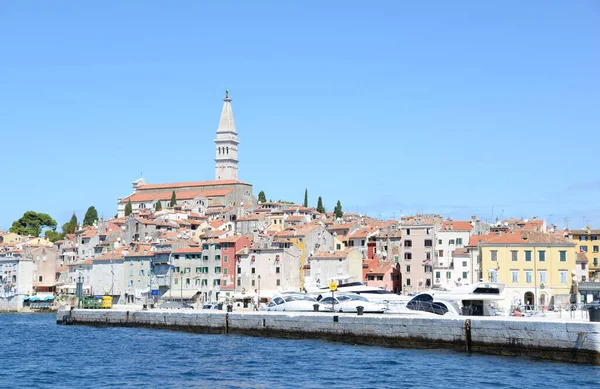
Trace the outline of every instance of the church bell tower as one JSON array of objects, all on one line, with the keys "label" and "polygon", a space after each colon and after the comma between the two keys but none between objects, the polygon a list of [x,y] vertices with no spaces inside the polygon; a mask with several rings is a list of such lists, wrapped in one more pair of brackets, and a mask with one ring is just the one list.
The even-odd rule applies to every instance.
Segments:
[{"label": "church bell tower", "polygon": [[226,88],[224,102],[219,123],[216,134],[215,142],[216,150],[215,164],[216,170],[216,180],[237,180],[238,164],[238,146],[239,142],[234,122],[231,104],[231,100],[229,97],[228,91]]}]

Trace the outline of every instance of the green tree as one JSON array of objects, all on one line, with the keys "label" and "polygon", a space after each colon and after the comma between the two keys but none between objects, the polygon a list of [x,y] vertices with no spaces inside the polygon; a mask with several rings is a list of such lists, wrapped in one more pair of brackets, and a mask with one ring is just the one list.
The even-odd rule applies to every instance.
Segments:
[{"label": "green tree", "polygon": [[94,206],[90,206],[86,212],[86,213],[84,217],[83,225],[84,227],[89,226],[93,226],[94,222],[98,221],[98,215],[97,211]]},{"label": "green tree", "polygon": [[261,190],[258,195],[258,201],[262,203],[268,202],[267,201],[266,196],[264,191]]},{"label": "green tree", "polygon": [[43,213],[39,213],[32,211],[26,211],[22,217],[18,220],[13,222],[12,226],[10,227],[9,231],[21,235],[29,235],[39,237],[44,228],[56,230],[57,224],[58,223],[47,214]]},{"label": "green tree", "polygon": [[318,211],[316,212],[324,213],[326,212],[325,208],[324,208],[321,196],[318,197],[318,202],[316,210]]},{"label": "green tree", "polygon": [[130,200],[129,200],[125,207],[125,216],[128,216],[132,214],[132,205]]},{"label": "green tree", "polygon": [[53,230],[46,230],[45,233],[45,238],[53,243],[64,238],[64,236],[63,234]]},{"label": "green tree", "polygon": [[172,193],[171,199],[169,205],[171,207],[175,206],[177,203],[176,194],[174,190]]},{"label": "green tree", "polygon": [[334,209],[334,214],[336,218],[342,218],[343,214],[342,206],[340,201],[338,199],[338,201]]},{"label": "green tree", "polygon": [[73,214],[69,222],[63,224],[62,229],[62,233],[64,237],[68,234],[74,234],[78,227],[78,221],[75,212],[73,212]]},{"label": "green tree", "polygon": [[307,208],[308,206],[308,193],[307,189],[305,189],[304,200],[303,206]]},{"label": "green tree", "polygon": [[157,212],[162,210],[162,205],[160,200],[158,200],[155,205],[155,211]]}]

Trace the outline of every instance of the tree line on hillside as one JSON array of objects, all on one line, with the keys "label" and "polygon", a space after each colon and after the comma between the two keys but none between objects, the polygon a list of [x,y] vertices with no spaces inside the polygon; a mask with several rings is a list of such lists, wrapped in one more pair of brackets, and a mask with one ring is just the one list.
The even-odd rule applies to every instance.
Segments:
[{"label": "tree line on hillside", "polygon": [[[333,211],[335,217],[340,219],[343,215],[343,211],[340,199],[338,200],[336,205]],[[322,196],[318,196],[316,211],[322,213],[326,213],[326,210],[323,204]],[[261,204],[267,202],[267,198],[265,192],[261,190],[258,195],[258,200]],[[308,196],[308,191],[309,190],[305,189],[303,205],[305,207],[309,207]],[[285,201],[279,200],[278,203],[289,204],[294,204],[294,202]]]},{"label": "tree line on hillside", "polygon": [[[77,217],[74,211],[70,220],[62,225],[61,232],[57,231],[57,222],[49,214],[32,211],[26,211],[22,217],[12,223],[9,231],[24,236],[29,236],[40,237],[43,231],[46,239],[53,242],[63,239],[66,235],[75,233],[79,226]],[[94,206],[90,206],[87,210],[85,214],[82,226],[85,227],[90,226],[99,220],[97,211]]]}]

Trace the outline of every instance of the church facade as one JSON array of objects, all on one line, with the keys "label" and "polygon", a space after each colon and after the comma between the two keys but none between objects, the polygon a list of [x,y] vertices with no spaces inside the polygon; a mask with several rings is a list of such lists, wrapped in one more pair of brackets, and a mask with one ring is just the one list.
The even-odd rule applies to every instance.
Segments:
[{"label": "church facade", "polygon": [[178,206],[203,214],[207,208],[226,208],[248,204],[256,204],[256,199],[252,193],[252,185],[238,180],[238,148],[239,142],[233,116],[228,90],[227,89],[215,140],[215,180],[209,181],[171,183],[167,184],[151,184],[142,178],[133,182],[133,193],[126,197],[118,199],[118,217],[125,217],[125,207],[131,201],[133,213],[146,209],[154,209],[157,202],[161,202],[162,209],[166,209],[169,205],[173,191],[175,191]]}]

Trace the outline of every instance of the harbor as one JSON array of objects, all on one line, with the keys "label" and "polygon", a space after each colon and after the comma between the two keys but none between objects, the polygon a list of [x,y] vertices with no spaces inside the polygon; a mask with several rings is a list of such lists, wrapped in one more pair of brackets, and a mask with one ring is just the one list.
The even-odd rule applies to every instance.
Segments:
[{"label": "harbor", "polygon": [[64,307],[57,312],[56,324],[81,325],[104,327],[141,327],[184,331],[198,333],[229,334],[296,339],[318,339],[356,344],[373,345],[398,348],[450,349],[463,352],[513,356],[524,356],[559,361],[587,364],[600,365],[600,323],[575,320],[526,317],[515,318],[494,316],[490,317],[427,317],[412,315],[361,315],[349,313],[309,312],[239,312],[148,309],[130,310],[86,310]]}]

